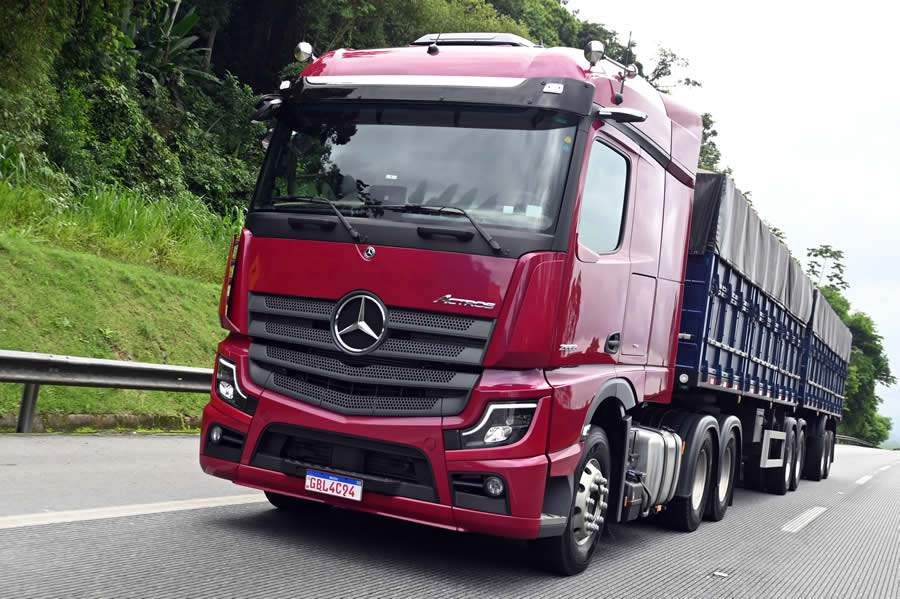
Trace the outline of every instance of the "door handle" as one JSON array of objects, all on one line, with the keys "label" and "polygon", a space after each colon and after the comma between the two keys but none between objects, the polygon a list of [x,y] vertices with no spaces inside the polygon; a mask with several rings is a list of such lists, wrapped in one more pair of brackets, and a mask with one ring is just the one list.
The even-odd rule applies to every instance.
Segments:
[{"label": "door handle", "polygon": [[613,354],[617,353],[620,347],[621,341],[621,332],[616,332],[609,335],[606,340],[605,348],[605,352],[609,354]]}]

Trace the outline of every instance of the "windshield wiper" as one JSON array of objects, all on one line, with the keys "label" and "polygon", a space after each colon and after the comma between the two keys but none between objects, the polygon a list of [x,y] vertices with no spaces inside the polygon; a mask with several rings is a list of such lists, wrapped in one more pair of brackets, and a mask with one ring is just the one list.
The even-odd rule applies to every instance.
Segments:
[{"label": "windshield wiper", "polygon": [[329,206],[340,222],[350,235],[354,242],[360,242],[361,238],[360,234],[346,219],[334,202],[326,198],[313,196],[287,195],[289,196],[276,196],[272,198],[272,202],[291,202],[300,201],[325,205]]},{"label": "windshield wiper", "polygon": [[373,206],[373,209],[407,213],[438,215],[447,211],[451,211],[464,217],[469,221],[478,233],[491,248],[496,253],[500,254],[505,253],[500,244],[467,213],[464,209],[451,206],[436,206],[417,204],[395,204],[393,205],[383,205]]}]

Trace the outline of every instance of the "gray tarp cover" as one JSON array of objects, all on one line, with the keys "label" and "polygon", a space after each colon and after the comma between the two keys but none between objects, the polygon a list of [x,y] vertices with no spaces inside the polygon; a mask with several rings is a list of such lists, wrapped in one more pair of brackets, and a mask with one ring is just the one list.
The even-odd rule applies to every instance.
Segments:
[{"label": "gray tarp cover", "polygon": [[849,360],[851,351],[852,335],[850,331],[834,311],[824,296],[817,291],[815,308],[812,326],[815,334],[839,355],[845,362]]},{"label": "gray tarp cover", "polygon": [[812,315],[814,287],[796,260],[792,258],[787,248],[772,233],[730,178],[716,173],[700,172],[697,176],[692,217],[690,252],[695,255],[713,251],[757,285],[804,323],[808,323]]}]

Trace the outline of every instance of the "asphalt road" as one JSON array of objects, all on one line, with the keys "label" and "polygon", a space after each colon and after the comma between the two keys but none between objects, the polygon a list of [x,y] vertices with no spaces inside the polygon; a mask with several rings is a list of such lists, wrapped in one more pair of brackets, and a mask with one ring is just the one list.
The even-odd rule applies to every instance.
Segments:
[{"label": "asphalt road", "polygon": [[196,437],[35,437],[0,436],[0,597],[296,597],[301,596],[434,597],[900,597],[900,453],[840,446],[830,479],[817,483],[803,481],[797,492],[781,497],[739,490],[723,522],[704,522],[695,534],[674,533],[649,522],[613,526],[586,574],[563,580],[531,569],[525,543],[448,532],[383,518],[314,506],[298,515],[274,511],[257,493],[201,474],[196,462]]}]

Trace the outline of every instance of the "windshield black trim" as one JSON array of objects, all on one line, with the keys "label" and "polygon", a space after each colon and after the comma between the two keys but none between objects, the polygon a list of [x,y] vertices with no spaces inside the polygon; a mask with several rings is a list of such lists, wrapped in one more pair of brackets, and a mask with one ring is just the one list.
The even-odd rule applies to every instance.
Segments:
[{"label": "windshield black trim", "polygon": [[[555,235],[528,231],[491,228],[491,234],[504,249],[504,254],[499,255],[477,235],[468,240],[445,236],[422,237],[418,230],[425,222],[412,223],[402,221],[346,216],[347,220],[360,232],[365,245],[396,247],[424,250],[462,253],[495,257],[516,259],[527,253],[538,251],[553,251]],[[247,215],[246,227],[254,236],[275,238],[343,243],[353,243],[342,229],[340,233],[320,227],[293,227],[290,221],[305,213],[256,209]],[[318,218],[336,218],[323,211],[314,215]],[[469,224],[461,218],[460,229],[470,228]]]}]

